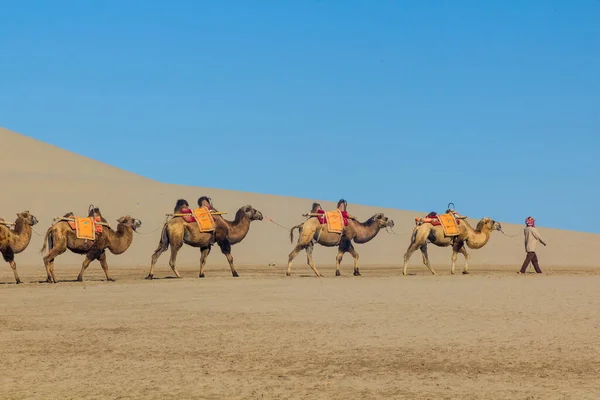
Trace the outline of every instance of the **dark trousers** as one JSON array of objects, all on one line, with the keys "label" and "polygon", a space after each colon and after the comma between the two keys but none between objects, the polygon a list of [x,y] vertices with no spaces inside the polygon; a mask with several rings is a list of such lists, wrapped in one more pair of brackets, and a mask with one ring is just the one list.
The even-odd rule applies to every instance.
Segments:
[{"label": "dark trousers", "polygon": [[538,273],[542,273],[541,269],[540,269],[537,256],[535,252],[527,252],[527,255],[520,271],[521,273],[525,273],[528,266],[530,262],[532,263],[537,274]]}]

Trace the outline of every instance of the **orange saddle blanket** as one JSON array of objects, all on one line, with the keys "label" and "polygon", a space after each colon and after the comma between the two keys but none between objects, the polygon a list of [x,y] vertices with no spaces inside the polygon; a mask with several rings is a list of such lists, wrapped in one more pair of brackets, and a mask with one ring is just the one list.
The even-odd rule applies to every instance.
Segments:
[{"label": "orange saddle blanket", "polygon": [[206,207],[199,207],[194,210],[193,214],[201,232],[212,232],[216,229],[216,225],[213,217],[210,212],[210,210]]},{"label": "orange saddle blanket", "polygon": [[326,212],[326,220],[327,224],[328,232],[333,233],[341,233],[344,227],[344,220],[342,214],[340,210],[335,210],[333,211]]},{"label": "orange saddle blanket", "polygon": [[77,217],[72,217],[75,221],[67,221],[71,229],[75,230],[77,238],[80,239],[95,240],[96,233],[102,233],[103,226],[95,223],[101,221],[101,217],[97,216],[98,217],[83,217],[85,218]]},{"label": "orange saddle blanket", "polygon": [[457,220],[452,213],[440,214],[434,213],[430,213],[424,218],[416,218],[415,221],[417,223],[429,223],[434,226],[437,226],[441,225],[443,229],[446,236],[457,236],[460,232],[459,230],[460,220]]}]

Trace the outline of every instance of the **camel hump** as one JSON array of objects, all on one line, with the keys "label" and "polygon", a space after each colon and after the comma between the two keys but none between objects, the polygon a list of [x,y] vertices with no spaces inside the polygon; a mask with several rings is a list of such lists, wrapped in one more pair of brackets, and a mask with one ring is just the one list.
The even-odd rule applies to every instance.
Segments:
[{"label": "camel hump", "polygon": [[183,199],[178,199],[174,208],[174,212],[176,213],[180,212],[183,208],[189,208],[189,204],[187,200]]},{"label": "camel hump", "polygon": [[316,213],[320,208],[321,210],[321,208],[320,204],[315,202],[315,203],[312,204],[311,213]]}]

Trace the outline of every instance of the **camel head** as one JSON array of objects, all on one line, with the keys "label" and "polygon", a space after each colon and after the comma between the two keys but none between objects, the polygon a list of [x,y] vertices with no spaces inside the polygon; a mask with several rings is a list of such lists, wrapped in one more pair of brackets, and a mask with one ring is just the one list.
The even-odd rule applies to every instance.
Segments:
[{"label": "camel head", "polygon": [[30,213],[29,211],[25,211],[21,213],[17,213],[17,217],[18,219],[20,218],[24,220],[25,222],[26,223],[32,226],[38,223],[39,222],[36,217],[31,214]]},{"label": "camel head", "polygon": [[394,221],[391,219],[387,217],[382,213],[378,213],[371,217],[371,220],[375,221],[379,226],[381,228],[390,228],[394,227]]},{"label": "camel head", "polygon": [[480,232],[484,229],[488,229],[490,231],[495,231],[493,230],[502,231],[502,228],[500,223],[490,218],[486,217],[483,217],[479,222],[477,226],[476,230]]},{"label": "camel head", "polygon": [[121,225],[123,225],[132,228],[135,232],[142,224],[143,223],[139,220],[128,215],[120,218],[116,221]]},{"label": "camel head", "polygon": [[242,206],[241,210],[250,221],[259,220],[263,220],[263,216],[261,212],[255,209],[251,206],[247,205],[243,207]]}]

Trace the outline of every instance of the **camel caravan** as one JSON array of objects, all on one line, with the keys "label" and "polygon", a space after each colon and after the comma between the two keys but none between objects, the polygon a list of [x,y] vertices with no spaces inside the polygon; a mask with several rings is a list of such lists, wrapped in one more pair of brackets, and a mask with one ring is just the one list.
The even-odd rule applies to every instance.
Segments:
[{"label": "camel caravan", "polygon": [[[232,246],[241,242],[248,235],[252,221],[263,221],[263,214],[250,205],[240,207],[232,220],[224,219],[227,213],[216,210],[210,198],[202,195],[197,201],[199,207],[192,209],[186,199],[178,199],[172,213],[168,213],[162,227],[158,245],[151,256],[150,269],[145,279],[155,279],[155,265],[162,254],[170,248],[169,265],[177,279],[182,277],[176,266],[177,254],[184,244],[201,250],[198,278],[205,278],[205,268],[212,246],[216,243],[227,260],[233,277],[239,277],[232,254]],[[45,234],[41,250],[48,283],[57,283],[54,264],[56,258],[67,251],[85,256],[76,281],[82,282],[84,273],[92,261],[98,260],[108,282],[114,280],[109,273],[107,259],[107,250],[114,255],[120,255],[127,251],[133,243],[134,235],[143,224],[140,220],[128,215],[120,217],[115,228],[103,217],[100,208],[90,205],[87,216],[81,217],[70,212],[54,219]],[[290,276],[293,261],[302,250],[306,251],[308,265],[317,277],[322,277],[315,264],[312,253],[316,244],[326,247],[337,247],[335,276],[341,276],[340,265],[345,254],[350,253],[354,262],[353,276],[361,276],[358,264],[359,255],[354,245],[367,243],[375,238],[381,230],[392,230],[395,221],[380,212],[361,222],[347,211],[347,202],[341,199],[334,210],[325,211],[319,203],[314,203],[310,212],[302,215],[305,221],[289,229],[290,242],[294,244],[294,232],[298,229],[299,236],[288,258],[286,276]],[[474,228],[467,222],[467,218],[456,212],[450,203],[444,215],[433,212],[415,219],[415,225],[410,236],[410,243],[404,255],[402,275],[407,275],[407,265],[411,256],[417,249],[421,250],[423,262],[432,274],[437,275],[430,263],[427,251],[428,243],[441,247],[452,247],[451,274],[455,274],[455,267],[458,253],[464,254],[465,262],[462,274],[468,274],[469,249],[480,249],[487,244],[493,231],[502,231],[501,224],[490,218],[482,218]],[[38,220],[28,211],[18,213],[14,223],[0,218],[0,252],[13,271],[16,284],[21,283],[14,256],[23,252],[28,246]]]}]

